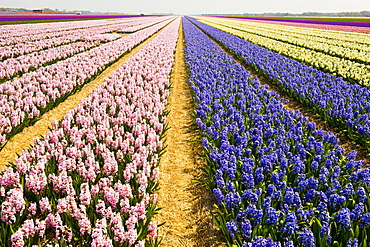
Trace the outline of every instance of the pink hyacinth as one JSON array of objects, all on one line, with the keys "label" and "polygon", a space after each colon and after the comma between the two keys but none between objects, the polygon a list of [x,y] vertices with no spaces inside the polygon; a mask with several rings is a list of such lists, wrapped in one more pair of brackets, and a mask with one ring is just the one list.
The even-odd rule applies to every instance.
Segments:
[{"label": "pink hyacinth", "polygon": [[81,204],[85,205],[89,205],[91,202],[91,196],[89,188],[89,184],[87,183],[83,183],[82,185],[81,183],[80,190],[80,200]]},{"label": "pink hyacinth", "polygon": [[154,240],[155,237],[157,237],[157,222],[155,221],[153,221],[149,223],[148,228],[149,233],[150,231],[149,235],[151,240]]},{"label": "pink hyacinth", "polygon": [[35,203],[30,203],[29,208],[28,206],[29,215],[26,217],[31,218],[36,215],[37,209],[37,204]]},{"label": "pink hyacinth", "polygon": [[23,232],[19,230],[17,231],[13,234],[12,235],[11,237],[12,247],[23,247],[25,243],[24,244]]},{"label": "pink hyacinth", "polygon": [[14,171],[14,170],[12,167],[8,166],[5,167],[4,168],[3,174],[0,178],[0,185],[3,186],[7,187],[11,187],[16,184],[19,183],[19,173]]},{"label": "pink hyacinth", "polygon": [[[166,108],[170,73],[172,69],[180,19],[177,19],[161,31],[154,39],[141,49],[110,77],[76,107],[67,113],[60,122],[53,121],[52,131],[43,138],[36,139],[32,148],[23,152],[16,164],[20,177],[24,176],[29,191],[35,193],[46,192],[54,194],[43,194],[39,202],[27,201],[29,218],[34,222],[34,234],[44,238],[46,229],[54,234],[54,241],[65,241],[68,245],[74,239],[90,238],[93,246],[112,246],[117,243],[133,246],[143,246],[145,241],[138,241],[138,232],[143,223],[149,221],[147,209],[152,207],[157,199],[157,194],[149,190],[149,185],[158,179],[158,155],[163,145],[161,136],[165,122],[164,112]],[[98,59],[81,60],[81,67],[75,71],[71,67],[68,74],[63,72],[63,63],[56,63],[51,73],[39,70],[26,74],[17,80],[20,84],[4,85],[3,89],[12,92],[12,100],[20,96],[21,87],[24,83],[31,96],[20,104],[27,112],[38,115],[35,106],[40,106],[42,101],[50,100],[66,93],[98,70],[103,69],[107,61]],[[15,207],[18,212],[24,212],[24,206],[9,203],[14,200],[9,188],[2,186],[5,196],[1,210],[10,220]],[[20,179],[13,175],[17,172],[9,170],[8,175],[2,182],[17,187]],[[148,229],[150,239],[156,238],[156,223],[150,223]],[[165,23],[141,32],[141,38],[147,37]],[[66,217],[76,219],[78,225],[72,225],[70,221],[63,221]],[[14,234],[14,241],[23,241],[24,235]],[[53,72],[58,73],[61,78],[53,78]],[[74,231],[80,232],[77,236],[71,236]],[[36,184],[37,178],[41,179],[41,184]],[[36,202],[39,206],[34,216]],[[22,191],[20,198],[25,199]],[[93,53],[97,58],[101,54]],[[4,120],[7,124],[11,120]]]},{"label": "pink hyacinth", "polygon": [[47,197],[43,197],[39,202],[39,206],[41,213],[47,212],[50,213],[52,211],[51,208],[49,201]]},{"label": "pink hyacinth", "polygon": [[13,188],[8,191],[6,195],[7,196],[1,206],[1,212],[2,216],[1,219],[2,221],[8,223],[6,224],[11,224],[15,222],[17,218],[17,214],[22,215],[25,208],[26,203],[24,199],[23,190],[22,188]]},{"label": "pink hyacinth", "polygon": [[92,232],[91,238],[92,236],[92,242],[91,246],[94,247],[109,247],[113,246],[113,245],[112,241],[107,234],[107,223],[105,218],[101,219],[98,219],[95,227]]}]

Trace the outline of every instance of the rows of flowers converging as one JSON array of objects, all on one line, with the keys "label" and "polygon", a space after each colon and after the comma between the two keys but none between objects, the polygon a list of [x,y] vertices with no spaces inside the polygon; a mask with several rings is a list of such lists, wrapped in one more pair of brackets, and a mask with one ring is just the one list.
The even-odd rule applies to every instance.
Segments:
[{"label": "rows of flowers converging", "polygon": [[106,27],[108,31],[112,30],[117,30],[127,25],[130,25],[136,22],[141,23],[145,18],[128,18],[118,19],[113,19],[93,20],[83,21],[61,22],[39,23],[32,24],[12,25],[4,25],[0,26],[0,46],[10,45],[15,44],[29,42],[56,37],[71,35],[78,31],[82,32],[87,31],[93,29],[97,30]]},{"label": "rows of flowers converging", "polygon": [[[254,22],[250,20],[246,21],[234,20],[222,20],[221,22],[219,18],[203,18],[202,16],[202,20],[207,20],[212,22],[221,23],[225,25],[230,26],[235,25],[235,27],[245,28],[246,31],[259,30],[266,34],[265,31],[269,30],[275,35],[282,34],[293,35],[291,36],[303,39],[302,42],[309,40],[332,45],[347,48],[356,49],[361,51],[365,51],[369,50],[370,42],[370,36],[366,34],[353,33],[333,31],[329,30],[325,31],[311,28],[284,26],[277,24],[269,22],[259,22],[261,21]],[[294,42],[298,44],[298,41]]]},{"label": "rows of flowers converging", "polygon": [[302,36],[299,38],[294,37],[290,34],[286,35],[278,34],[274,34],[273,30],[262,30],[260,29],[251,31],[248,25],[244,25],[235,30],[235,23],[225,26],[219,23],[226,22],[221,19],[217,22],[213,17],[212,22],[207,22],[207,24],[247,40],[253,43],[271,50],[314,67],[321,70],[343,77],[347,80],[358,83],[365,86],[370,86],[370,59],[369,55],[370,47],[369,36],[366,40],[366,44],[359,44],[362,48],[358,50],[350,47],[341,47],[345,44],[337,40],[337,45],[329,45],[319,42],[315,38],[313,42]]},{"label": "rows of flowers converging", "polygon": [[283,90],[316,113],[320,114],[322,118],[339,129],[347,131],[349,137],[370,149],[370,89],[356,84],[351,84],[343,80],[298,62],[251,43],[247,41],[204,24],[197,22],[200,27],[238,56],[245,62],[264,74]]},{"label": "rows of flowers converging", "polygon": [[370,33],[370,29],[367,27],[343,26],[337,25],[313,24],[311,23],[298,23],[286,22],[282,20],[280,21],[273,21],[264,20],[248,19],[247,21],[251,22],[268,23],[272,24],[270,23],[281,25],[298,27],[316,29],[321,29],[334,31],[349,32],[353,32],[354,34],[359,33]]},{"label": "rows of flowers converging", "polygon": [[163,19],[167,19],[170,17],[164,17],[158,18],[158,16],[155,20],[154,18],[139,20],[141,20],[140,24],[132,23],[128,23],[123,27],[116,31],[123,32],[134,32],[147,27],[156,23],[157,22],[165,20]]},{"label": "rows of flowers converging", "polygon": [[170,22],[172,20],[168,20],[129,35],[112,42],[107,43],[46,67],[42,67],[35,71],[27,73],[20,77],[4,83],[0,85],[0,147],[11,137],[23,129],[23,128],[32,124],[43,114],[56,106],[70,95],[77,91],[86,83],[92,80],[104,69],[134,47]]},{"label": "rows of flowers converging", "polygon": [[[64,31],[60,31],[56,30],[52,33],[49,32],[41,34],[26,42],[18,42],[11,45],[0,47],[0,61],[8,58],[12,58],[32,52],[41,50],[74,42],[81,40],[90,40],[103,41],[108,38],[102,34],[119,30],[128,25],[125,23],[117,22],[119,23],[113,23],[106,25],[93,26],[88,28],[82,28]],[[149,19],[142,19],[138,18],[134,21],[130,21],[128,26],[136,25],[140,26],[140,29],[168,19],[168,17],[153,17]],[[43,25],[39,25],[39,29],[43,29]],[[12,36],[6,39],[8,40],[12,40]],[[18,37],[14,37],[15,40],[18,40]]]},{"label": "rows of flowers converging", "polygon": [[33,41],[31,41],[23,43],[19,43],[7,46],[0,47],[0,61],[10,58],[19,56],[36,51],[38,51],[52,47],[53,47],[78,41],[78,39],[79,41],[81,36],[77,33],[76,35],[71,35],[54,37],[52,38]]},{"label": "rows of flowers converging", "polygon": [[[65,59],[74,55],[80,53],[97,46],[102,42],[94,40],[91,41],[81,42],[72,43],[43,50],[31,53],[14,58],[10,58],[0,62],[0,83],[33,70],[35,70],[42,66],[46,66],[50,64],[54,63],[60,60]],[[117,39],[121,37],[118,33],[114,35],[110,35],[112,39]],[[110,37],[104,37],[105,41]]]},{"label": "rows of flowers converging", "polygon": [[[39,24],[41,23],[30,23],[19,25],[4,25],[0,26],[0,46],[35,40],[44,38],[53,37],[55,33],[69,31],[69,30],[80,29],[88,28],[101,25],[106,25],[111,23],[112,19],[102,19],[100,20],[84,20],[76,22],[75,21],[61,22],[50,22]],[[18,37],[20,40],[11,41],[14,37]],[[46,35],[51,35],[45,37],[45,33],[49,33]],[[61,36],[58,33],[57,36]],[[43,26],[43,28],[39,27]]]},{"label": "rows of flowers converging", "polygon": [[166,128],[166,110],[170,74],[173,64],[180,20],[178,18],[162,31],[147,45],[142,48],[87,98],[83,100],[77,107],[67,113],[60,122],[54,122],[52,130],[46,134],[44,138],[35,141],[35,145],[19,157],[13,167],[6,167],[0,181],[0,246],[27,246],[44,243],[66,246],[144,246],[145,242],[150,246],[156,246],[157,223],[151,220],[157,210],[156,199],[158,172],[158,160],[163,150],[162,138]]},{"label": "rows of flowers converging", "polygon": [[207,20],[233,28],[238,29],[252,35],[260,36],[290,44],[334,56],[364,64],[370,64],[370,57],[366,54],[370,52],[370,35],[364,35],[356,34],[358,35],[330,31],[322,32],[324,31],[317,32],[317,30],[304,28],[290,27],[273,24],[265,24],[242,21],[226,21],[212,18]]},{"label": "rows of flowers converging", "polygon": [[103,31],[104,29],[108,32],[119,30],[123,28],[141,25],[145,23],[151,24],[168,19],[168,16],[151,16],[149,17],[121,18],[98,20],[79,21],[77,22],[74,21],[70,22],[57,22],[29,24],[15,25],[2,25],[0,28],[0,46],[27,42],[74,34],[76,30],[82,32],[93,30],[97,32]]},{"label": "rows of flowers converging", "polygon": [[275,92],[269,91],[267,86],[261,86],[259,81],[228,55],[192,23],[185,19],[184,24],[186,62],[189,69],[191,87],[195,92],[196,122],[204,137],[202,141],[208,166],[205,170],[209,177],[209,183],[218,202],[218,209],[214,216],[215,221],[223,232],[229,245],[246,246],[345,246],[366,246],[370,235],[370,201],[368,197],[370,182],[370,168],[361,168],[365,162],[355,160],[356,151],[345,155],[335,135],[316,128],[315,124],[306,120],[299,111],[287,110]]},{"label": "rows of flowers converging", "polygon": [[[102,26],[95,28],[95,33],[99,33],[101,35],[97,35],[89,36],[81,35],[83,41],[84,40],[95,40],[100,37],[104,37],[104,35],[108,35],[109,33],[116,32],[135,32],[148,27],[167,20],[171,19],[171,17],[165,16],[158,16],[156,17],[148,17],[144,18],[144,17],[135,18],[130,20],[126,20],[124,23],[120,22],[116,23],[114,22],[108,25]],[[90,33],[94,33],[92,32],[91,32],[89,28]],[[116,20],[111,20],[114,21]]]}]

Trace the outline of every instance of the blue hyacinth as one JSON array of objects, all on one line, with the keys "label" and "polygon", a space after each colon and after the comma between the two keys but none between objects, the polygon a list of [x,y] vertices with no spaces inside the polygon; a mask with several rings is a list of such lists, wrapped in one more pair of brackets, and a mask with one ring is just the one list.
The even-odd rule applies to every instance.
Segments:
[{"label": "blue hyacinth", "polygon": [[281,230],[289,235],[292,235],[293,232],[299,230],[299,227],[297,223],[297,219],[295,213],[293,212],[291,212],[287,214],[283,226]]},{"label": "blue hyacinth", "polygon": [[350,217],[351,213],[349,209],[347,208],[342,208],[335,217],[335,221],[339,223],[344,227],[347,228],[351,227],[351,219]]},{"label": "blue hyacinth", "polygon": [[299,232],[299,237],[300,241],[304,247],[314,247],[315,245],[315,241],[314,236],[311,230],[306,228],[304,228],[303,231]]},{"label": "blue hyacinth", "polygon": [[[355,151],[346,155],[344,149],[337,144],[338,140],[336,136],[317,128],[314,123],[309,123],[299,111],[288,111],[276,93],[271,92],[231,57],[185,18],[184,24],[186,60],[190,75],[189,82],[195,95],[197,123],[201,132],[202,143],[209,159],[211,181],[215,181],[213,191],[222,213],[226,223],[224,227],[233,239],[231,245],[237,242],[237,246],[259,246],[312,246],[312,235],[318,238],[326,236],[329,247],[334,240],[346,245],[349,239],[344,237],[352,224],[358,224],[362,227],[367,227],[370,221],[367,210],[363,205],[367,204],[367,193],[370,182],[370,169],[366,168],[360,169],[364,161],[355,161]],[[236,51],[245,49],[245,41],[191,19],[195,23],[213,37]],[[334,223],[338,224],[338,234],[330,236],[328,226]],[[315,100],[320,92],[316,89],[309,90],[302,86],[307,93],[312,94],[309,98]],[[247,53],[240,56],[260,59],[260,53]],[[316,80],[335,80],[321,74]],[[275,58],[274,54],[264,50],[270,57],[265,57],[266,61]],[[322,226],[318,233],[314,225],[319,220]],[[349,111],[347,113],[361,117],[360,111]],[[315,70],[309,69],[304,76],[310,77]],[[248,44],[255,52],[261,48]],[[354,131],[360,125],[353,121]],[[327,100],[322,98],[323,105],[327,105]],[[272,235],[263,235],[270,231],[274,231]],[[257,226],[259,230],[249,232]],[[275,66],[287,66],[282,63]]]},{"label": "blue hyacinth", "polygon": [[228,222],[227,221],[226,226],[228,230],[228,232],[232,238],[235,238],[235,235],[233,235],[239,231],[239,230],[235,222],[233,221],[235,220],[232,220]]}]

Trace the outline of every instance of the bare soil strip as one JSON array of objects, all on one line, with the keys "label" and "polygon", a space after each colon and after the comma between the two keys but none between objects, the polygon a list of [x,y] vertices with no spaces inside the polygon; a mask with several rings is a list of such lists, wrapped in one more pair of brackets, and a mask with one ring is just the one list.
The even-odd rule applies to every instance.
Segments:
[{"label": "bare soil strip", "polygon": [[365,162],[364,168],[370,166],[370,154],[367,149],[363,147],[359,144],[349,138],[346,134],[342,133],[336,128],[330,125],[325,121],[321,119],[319,115],[313,112],[308,108],[304,106],[298,101],[291,97],[277,86],[272,83],[268,78],[257,73],[255,69],[248,65],[243,61],[220,45],[215,39],[200,29],[204,33],[209,37],[225,52],[232,57],[239,63],[248,71],[250,72],[253,77],[257,77],[261,84],[262,85],[269,85],[269,91],[274,91],[279,94],[282,101],[290,101],[284,105],[286,108],[294,111],[299,110],[303,116],[307,117],[308,121],[316,123],[317,128],[322,129],[326,132],[331,132],[337,136],[339,140],[339,145],[345,148],[346,153],[350,152],[354,150],[358,152],[356,160],[364,160]]},{"label": "bare soil strip", "polygon": [[179,30],[179,36],[175,58],[175,64],[172,73],[171,81],[172,87],[169,99],[169,104],[167,108],[170,112],[167,118],[167,122],[170,128],[166,133],[166,145],[168,145],[166,152],[162,157],[160,163],[160,176],[159,180],[160,186],[159,197],[158,202],[161,209],[156,217],[158,223],[165,222],[165,225],[159,228],[159,235],[164,238],[160,246],[172,247],[187,246],[185,247],[198,246],[204,247],[209,246],[226,246],[221,238],[221,234],[216,228],[210,215],[210,211],[216,202],[213,196],[206,186],[193,180],[200,179],[203,173],[198,169],[206,164],[196,155],[202,151],[200,143],[192,142],[198,136],[194,128],[194,120],[190,114],[194,108],[192,101],[191,90],[187,80],[187,73],[185,65],[184,44],[182,29],[182,24]]},{"label": "bare soil strip", "polygon": [[80,91],[70,96],[55,108],[46,113],[32,126],[27,127],[21,132],[9,140],[5,147],[0,152],[0,171],[2,171],[3,167],[11,162],[16,162],[17,154],[21,154],[21,151],[30,147],[33,143],[33,139],[45,134],[51,127],[52,119],[61,120],[65,114],[79,104],[80,100],[85,98],[102,83],[104,82],[104,79],[108,77],[121,66],[131,57],[144,46],[150,42],[162,29],[153,35],[130,51],[115,63],[110,66],[106,69],[94,80],[85,85]]}]

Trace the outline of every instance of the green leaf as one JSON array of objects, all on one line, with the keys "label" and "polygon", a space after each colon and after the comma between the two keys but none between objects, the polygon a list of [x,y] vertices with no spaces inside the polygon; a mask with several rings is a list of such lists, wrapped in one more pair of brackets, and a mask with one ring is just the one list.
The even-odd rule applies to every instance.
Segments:
[{"label": "green leaf", "polygon": [[360,226],[356,225],[355,230],[355,238],[358,238],[359,234],[359,227]]},{"label": "green leaf", "polygon": [[339,247],[339,242],[338,241],[334,241],[332,246],[334,247],[338,246]]}]

